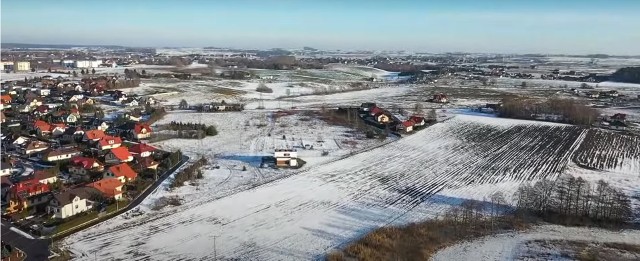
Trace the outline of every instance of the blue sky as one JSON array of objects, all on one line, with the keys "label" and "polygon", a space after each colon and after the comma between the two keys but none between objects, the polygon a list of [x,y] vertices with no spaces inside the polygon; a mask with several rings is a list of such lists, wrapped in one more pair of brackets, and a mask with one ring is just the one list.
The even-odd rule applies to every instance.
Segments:
[{"label": "blue sky", "polygon": [[208,1],[188,0],[174,1],[164,0],[142,1],[113,0],[109,1],[75,0],[42,1],[30,0],[2,0],[1,5],[1,42],[73,44],[109,44],[152,47],[171,46],[197,47],[210,46],[248,48],[269,48],[276,47],[293,48],[305,46],[328,49],[406,50],[436,52],[456,51],[514,53],[558,53],[577,54],[598,53],[640,55],[640,0],[634,0],[464,0],[422,1],[397,0],[393,1],[359,0],[286,1],[266,0],[212,0]]}]

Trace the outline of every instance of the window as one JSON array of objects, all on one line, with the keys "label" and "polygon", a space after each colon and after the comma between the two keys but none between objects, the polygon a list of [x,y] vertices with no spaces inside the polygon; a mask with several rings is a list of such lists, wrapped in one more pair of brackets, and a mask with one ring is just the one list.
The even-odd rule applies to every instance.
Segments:
[{"label": "window", "polygon": [[78,205],[75,205],[75,208],[78,209]]}]

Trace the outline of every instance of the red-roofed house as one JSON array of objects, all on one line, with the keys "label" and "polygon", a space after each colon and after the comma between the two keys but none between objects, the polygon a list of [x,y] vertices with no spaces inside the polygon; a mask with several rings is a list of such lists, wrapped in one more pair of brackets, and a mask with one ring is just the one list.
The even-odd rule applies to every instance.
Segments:
[{"label": "red-roofed house", "polygon": [[145,139],[150,137],[152,132],[152,131],[151,127],[147,124],[140,123],[136,123],[134,127],[134,134],[135,138],[140,139]]},{"label": "red-roofed house", "polygon": [[46,161],[50,162],[66,160],[70,159],[75,156],[79,155],[82,153],[75,147],[63,147],[65,148],[52,149],[45,153],[42,158]]},{"label": "red-roofed house", "polygon": [[109,167],[107,172],[105,172],[104,176],[105,180],[107,178],[115,178],[119,179],[123,183],[132,181],[136,179],[137,177],[137,173],[126,163],[122,163],[117,165]]},{"label": "red-roofed house", "polygon": [[122,140],[120,137],[108,136],[109,135],[102,137],[99,141],[97,147],[102,150],[117,148],[121,146]]},{"label": "red-roofed house", "polygon": [[50,125],[51,127],[50,132],[52,136],[58,136],[63,134],[67,127],[66,126],[64,123],[55,123]]},{"label": "red-roofed house", "polygon": [[9,95],[1,95],[0,98],[2,104],[5,105],[11,104],[12,100],[12,97]]},{"label": "red-roofed house", "polygon": [[377,107],[374,107],[370,109],[369,112],[371,116],[375,116],[376,114],[383,113],[383,110],[381,108]]},{"label": "red-roofed house", "polygon": [[410,120],[415,123],[413,124],[416,126],[424,126],[426,123],[424,117],[416,116],[412,116],[411,115]]},{"label": "red-roofed house", "polygon": [[135,166],[137,169],[142,171],[146,169],[157,169],[157,168],[159,165],[159,163],[155,161],[154,161],[152,157],[142,157],[136,156],[135,158],[136,162]]},{"label": "red-roofed house", "polygon": [[8,201],[6,212],[10,214],[14,213],[33,206],[45,203],[48,201],[47,195],[50,190],[48,185],[41,183],[34,179],[30,179],[28,180],[24,180],[18,183],[14,184],[14,186],[10,188],[7,196],[9,200]]},{"label": "red-roofed house", "polygon": [[98,172],[104,170],[104,165],[100,163],[97,159],[85,157],[78,156],[71,159],[71,163],[68,167],[69,172],[73,174],[80,175],[85,175],[91,172]]},{"label": "red-roofed house", "polygon": [[126,147],[118,147],[110,150],[105,156],[105,163],[110,164],[115,164],[125,162],[129,162],[133,160],[133,157],[129,151]]},{"label": "red-roofed house", "polygon": [[412,131],[414,126],[414,122],[410,120],[406,120],[408,121],[403,121],[400,127],[402,127],[400,128],[406,132],[410,132]]},{"label": "red-roofed house", "polygon": [[155,148],[147,144],[142,143],[138,143],[130,147],[129,150],[131,153],[137,155],[141,157],[148,157],[152,155],[153,151],[155,151]]},{"label": "red-roofed house", "polygon": [[97,141],[104,137],[105,135],[104,131],[96,129],[97,130],[92,130],[86,131],[84,135],[83,140],[88,141]]},{"label": "red-roofed house", "polygon": [[120,179],[114,178],[107,178],[89,184],[86,186],[94,188],[101,192],[104,196],[108,198],[112,198],[116,200],[122,200],[122,190],[123,184]]},{"label": "red-roofed house", "polygon": [[42,134],[47,134],[51,133],[51,130],[52,128],[50,124],[44,121],[40,120],[36,120],[33,125],[33,129],[34,129],[39,132],[42,136]]}]

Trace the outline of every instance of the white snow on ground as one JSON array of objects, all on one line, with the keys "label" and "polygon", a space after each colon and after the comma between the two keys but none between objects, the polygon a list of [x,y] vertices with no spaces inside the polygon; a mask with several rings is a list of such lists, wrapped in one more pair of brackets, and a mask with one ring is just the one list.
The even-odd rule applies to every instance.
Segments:
[{"label": "white snow on ground", "polygon": [[[426,218],[465,198],[482,199],[495,191],[521,183],[558,175],[569,161],[571,153],[576,146],[575,141],[581,132],[568,125],[552,124],[460,115],[452,119],[384,146],[360,153],[348,158],[310,167],[301,173],[222,198],[217,197],[217,190],[225,187],[210,183],[199,186],[199,192],[182,206],[168,208],[126,220],[118,217],[73,235],[65,240],[73,251],[86,254],[82,259],[91,259],[95,253],[102,258],[110,257],[131,259],[148,257],[154,260],[191,259],[213,259],[212,240],[217,237],[217,257],[264,260],[307,260],[321,257],[326,251],[380,226],[388,224],[398,224]],[[177,194],[194,192],[193,186],[178,190]],[[234,172],[220,169],[216,171],[220,176]],[[532,148],[545,148],[543,152],[535,152]],[[216,145],[203,144],[215,151]],[[236,137],[241,140],[251,139]]]},{"label": "white snow on ground", "polygon": [[631,230],[615,231],[593,228],[567,227],[552,225],[543,225],[526,232],[513,232],[491,236],[484,237],[480,239],[462,243],[446,248],[436,253],[432,260],[435,261],[463,261],[467,260],[472,261],[482,260],[484,261],[513,260],[520,254],[525,243],[534,240],[575,240],[582,241],[616,243],[640,244],[640,230]]}]

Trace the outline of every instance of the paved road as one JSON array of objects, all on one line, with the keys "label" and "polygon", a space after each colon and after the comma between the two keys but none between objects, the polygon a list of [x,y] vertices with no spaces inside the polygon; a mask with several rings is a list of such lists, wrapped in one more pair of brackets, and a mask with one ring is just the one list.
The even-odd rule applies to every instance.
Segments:
[{"label": "paved road", "polygon": [[31,239],[27,238],[20,234],[9,229],[13,226],[7,222],[2,221],[1,232],[1,236],[2,240],[14,247],[18,248],[25,252],[27,256],[26,259],[28,261],[37,261],[48,260],[49,252],[49,245],[50,241],[41,239]]}]

